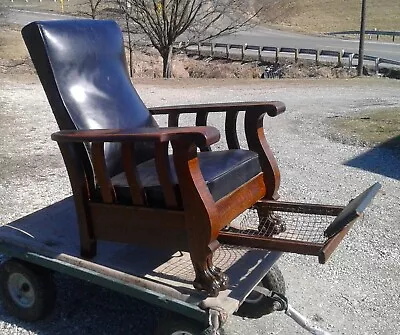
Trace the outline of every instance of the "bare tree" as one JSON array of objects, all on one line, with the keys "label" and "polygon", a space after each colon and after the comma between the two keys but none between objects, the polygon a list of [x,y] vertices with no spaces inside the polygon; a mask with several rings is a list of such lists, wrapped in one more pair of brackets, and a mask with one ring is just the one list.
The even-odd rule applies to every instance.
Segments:
[{"label": "bare tree", "polygon": [[185,34],[185,40],[190,41],[195,40],[202,41],[226,34],[234,32],[247,26],[251,20],[258,12],[249,13],[247,8],[242,0],[117,0],[120,6],[132,22],[150,39],[151,43],[159,52],[163,60],[163,77],[170,79],[172,72],[173,45],[180,36]]},{"label": "bare tree", "polygon": [[125,19],[123,31],[126,33],[128,39],[126,44],[125,45],[128,50],[129,56],[129,67],[130,77],[133,77],[133,49],[134,47],[132,37],[132,30],[131,23],[129,18],[132,11],[132,8],[128,6],[128,7],[125,8],[124,13],[124,19]]},{"label": "bare tree", "polygon": [[102,2],[104,0],[88,0],[88,2],[90,6],[91,11],[89,15],[90,15],[92,19],[96,19],[98,11],[99,6]]}]

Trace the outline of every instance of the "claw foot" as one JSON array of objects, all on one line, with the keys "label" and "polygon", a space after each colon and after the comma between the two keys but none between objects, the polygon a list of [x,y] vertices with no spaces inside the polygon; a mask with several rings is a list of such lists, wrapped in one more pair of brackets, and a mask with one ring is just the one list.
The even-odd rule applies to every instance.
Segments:
[{"label": "claw foot", "polygon": [[202,276],[197,275],[195,280],[193,283],[194,288],[201,291],[206,291],[210,297],[217,297],[221,289],[219,280],[215,277],[214,277],[208,270],[203,272]]},{"label": "claw foot", "polygon": [[220,287],[220,290],[224,290],[228,288],[229,284],[229,277],[219,268],[212,265],[209,268],[212,275],[216,278],[219,283]]}]

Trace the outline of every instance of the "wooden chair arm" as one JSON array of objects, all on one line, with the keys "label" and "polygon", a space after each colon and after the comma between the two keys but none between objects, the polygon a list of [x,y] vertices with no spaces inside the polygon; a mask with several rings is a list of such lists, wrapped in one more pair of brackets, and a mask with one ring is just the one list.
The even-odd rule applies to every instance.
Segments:
[{"label": "wooden chair arm", "polygon": [[[180,114],[189,113],[196,113],[196,126],[206,126],[208,116],[210,112],[226,112],[225,125],[225,134],[227,143],[229,149],[236,149],[240,148],[237,132],[237,118],[240,111],[245,111],[245,133],[249,149],[258,153],[261,167],[264,173],[264,179],[267,190],[266,199],[279,199],[278,191],[280,183],[280,172],[275,158],[267,142],[263,127],[263,121],[265,114],[274,117],[284,112],[286,108],[283,102],[277,101],[270,101],[268,102],[247,102],[227,103],[171,106],[150,108],[151,113],[154,115],[168,114],[168,126],[173,127],[178,126]],[[210,146],[200,147],[202,151],[211,151]]]},{"label": "wooden chair arm", "polygon": [[[168,156],[168,145],[171,141],[176,146],[180,147],[181,157],[188,160],[196,157],[196,147],[210,145],[218,141],[220,137],[219,131],[213,127],[182,127],[180,128],[149,128],[125,129],[79,130],[67,130],[56,132],[51,136],[59,145],[66,162],[70,162],[70,155],[83,143],[91,143],[90,151],[94,177],[100,190],[102,199],[106,203],[113,203],[118,202],[113,184],[107,168],[105,156],[105,142],[117,142],[121,143],[122,164],[131,193],[131,198],[134,205],[144,206],[148,205],[145,192],[138,173],[134,147],[136,142],[150,141],[155,143],[155,164],[160,183],[163,190],[166,207],[173,209],[179,207],[175,192],[173,178]],[[192,174],[196,175],[197,179],[203,178],[197,161],[191,166],[188,177],[177,176],[186,183],[191,183]],[[80,171],[81,167],[67,164],[70,176]],[[82,171],[79,181],[78,191],[85,183],[85,178]],[[92,194],[97,186],[88,185]],[[182,155],[182,148],[192,153]],[[185,166],[188,162],[177,162],[176,164]],[[205,184],[203,179],[201,185]]]},{"label": "wooden chair arm", "polygon": [[216,143],[220,138],[220,134],[217,128],[207,126],[201,127],[179,127],[157,128],[118,129],[79,130],[65,130],[54,133],[50,137],[57,142],[89,142],[93,143],[116,142],[124,143],[125,142],[131,142],[150,141],[160,143],[178,139],[183,136],[188,140],[191,141],[198,146],[210,145]]},{"label": "wooden chair arm", "polygon": [[245,102],[223,103],[204,104],[188,105],[166,106],[148,108],[152,115],[175,114],[195,113],[224,112],[233,112],[251,110],[257,109],[258,110],[262,110],[270,116],[273,117],[279,115],[285,111],[285,106],[283,102],[277,101],[270,101],[266,102]]}]

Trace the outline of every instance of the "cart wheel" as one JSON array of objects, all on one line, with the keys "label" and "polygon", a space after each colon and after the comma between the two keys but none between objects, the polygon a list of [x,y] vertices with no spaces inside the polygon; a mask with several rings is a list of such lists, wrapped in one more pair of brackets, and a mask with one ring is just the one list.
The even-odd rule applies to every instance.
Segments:
[{"label": "cart wheel", "polygon": [[0,265],[0,294],[4,308],[12,315],[24,321],[35,321],[43,318],[49,314],[53,309],[56,297],[56,291],[52,273],[48,270],[38,266],[15,259],[11,259]]},{"label": "cart wheel", "polygon": [[196,321],[190,319],[175,315],[169,314],[160,320],[155,332],[154,335],[201,335],[205,334],[206,326]]},{"label": "cart wheel", "polygon": [[[255,291],[252,291],[243,303],[235,314],[243,317],[254,318],[259,318],[266,314],[271,314],[274,310],[273,305],[273,301],[269,298]],[[267,289],[285,295],[286,289],[284,278],[278,266],[274,264],[258,285],[267,288]]]}]

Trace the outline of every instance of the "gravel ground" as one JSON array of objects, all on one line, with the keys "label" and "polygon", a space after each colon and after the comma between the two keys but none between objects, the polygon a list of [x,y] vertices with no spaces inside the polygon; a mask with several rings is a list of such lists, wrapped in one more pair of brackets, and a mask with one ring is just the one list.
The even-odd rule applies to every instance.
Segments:
[{"label": "gravel ground", "polygon": [[[344,204],[376,181],[384,185],[363,221],[357,223],[326,265],[319,265],[316,258],[286,254],[279,263],[287,282],[287,295],[294,306],[317,323],[335,334],[398,334],[400,321],[399,286],[400,260],[400,181],[400,158],[388,149],[358,147],[330,140],[328,123],[331,117],[349,115],[372,107],[400,106],[400,82],[380,79],[361,80],[303,81],[169,81],[141,82],[136,85],[143,99],[148,105],[257,100],[283,100],[287,106],[287,112],[273,119],[267,118],[265,122],[266,133],[279,162],[282,176],[281,199],[285,200]],[[58,130],[41,87],[36,80],[20,82],[0,77],[0,128],[1,132],[0,153],[0,223],[4,224],[50,204],[70,194],[69,182],[56,143],[50,140],[50,133]],[[23,323],[7,315],[0,304],[0,333],[5,335],[26,334],[151,334],[160,311],[121,295],[74,279],[58,275],[57,280],[59,291],[56,310],[47,320],[32,324]],[[277,313],[254,321],[231,316],[226,327],[226,334],[307,334],[283,314]],[[210,119],[215,126],[222,126],[222,116]]]}]

